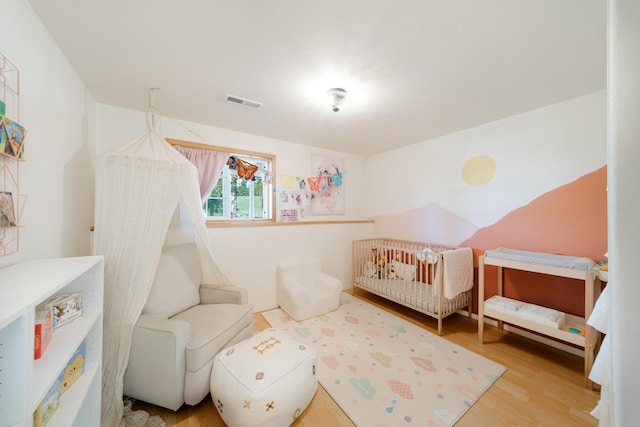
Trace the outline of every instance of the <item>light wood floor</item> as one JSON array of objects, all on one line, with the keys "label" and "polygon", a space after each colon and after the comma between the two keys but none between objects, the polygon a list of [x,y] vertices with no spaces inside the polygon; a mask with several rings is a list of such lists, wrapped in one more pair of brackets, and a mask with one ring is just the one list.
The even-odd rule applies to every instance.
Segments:
[{"label": "light wood floor", "polygon": [[[598,402],[600,392],[588,390],[584,385],[583,368],[585,359],[489,326],[485,327],[485,345],[478,344],[477,322],[465,316],[456,314],[444,320],[443,338],[455,343],[507,367],[507,371],[469,410],[457,423],[455,427],[502,426],[598,426],[597,421],[589,413]],[[196,406],[185,405],[175,412],[141,402],[136,403],[132,409],[142,409],[153,415],[161,415],[169,427],[225,427],[209,396]],[[323,388],[319,386],[317,394],[303,414],[293,425],[297,427],[336,426],[355,426]],[[357,296],[373,304],[388,310],[437,334],[437,321],[431,318],[363,291],[357,291]],[[270,327],[258,312],[254,317],[256,332]]]}]

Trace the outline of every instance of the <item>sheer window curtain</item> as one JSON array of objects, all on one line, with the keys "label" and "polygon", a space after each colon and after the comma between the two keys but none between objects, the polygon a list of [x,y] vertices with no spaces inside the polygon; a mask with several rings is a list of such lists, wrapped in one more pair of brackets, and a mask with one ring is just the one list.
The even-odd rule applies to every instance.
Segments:
[{"label": "sheer window curtain", "polygon": [[225,152],[210,150],[187,147],[176,145],[173,147],[192,163],[196,166],[200,185],[200,192],[201,202],[204,203],[217,183],[223,168],[230,154]]}]

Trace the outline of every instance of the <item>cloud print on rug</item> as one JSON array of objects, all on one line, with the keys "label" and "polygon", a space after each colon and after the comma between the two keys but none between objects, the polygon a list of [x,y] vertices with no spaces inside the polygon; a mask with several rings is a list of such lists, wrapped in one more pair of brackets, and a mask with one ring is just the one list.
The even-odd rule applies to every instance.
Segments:
[{"label": "cloud print on rug", "polygon": [[357,426],[452,426],[506,370],[503,366],[491,361],[392,314],[343,292],[339,310],[300,322],[293,321],[282,309],[275,309],[262,314],[272,327],[284,330],[294,338],[313,348],[318,356],[318,379],[325,389]]}]

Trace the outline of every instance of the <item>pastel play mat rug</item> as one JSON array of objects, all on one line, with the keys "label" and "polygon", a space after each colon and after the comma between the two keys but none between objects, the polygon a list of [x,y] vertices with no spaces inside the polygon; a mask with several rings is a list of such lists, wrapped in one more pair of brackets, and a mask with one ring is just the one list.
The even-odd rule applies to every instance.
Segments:
[{"label": "pastel play mat rug", "polygon": [[355,424],[362,427],[379,426],[452,426],[506,370],[506,368],[396,316],[348,294],[342,293],[340,309],[299,323],[278,308],[262,314],[272,327],[284,330],[294,338],[313,347],[318,355],[317,374],[321,384]]}]

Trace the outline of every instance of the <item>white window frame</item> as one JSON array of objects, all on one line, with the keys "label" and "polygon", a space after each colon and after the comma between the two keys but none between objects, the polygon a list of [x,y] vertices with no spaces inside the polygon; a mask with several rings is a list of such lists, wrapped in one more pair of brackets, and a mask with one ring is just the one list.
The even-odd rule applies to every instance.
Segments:
[{"label": "white window frame", "polygon": [[[207,216],[207,220],[215,221],[224,220],[271,220],[272,211],[272,197],[273,189],[272,184],[267,184],[262,193],[262,217],[256,219],[254,209],[255,211],[256,200],[254,196],[255,181],[245,181],[245,185],[249,188],[249,218],[240,218],[232,217],[232,201],[231,197],[232,179],[235,174],[237,177],[237,171],[231,170],[226,165],[221,172],[222,188],[222,199],[223,216]],[[260,156],[253,155],[249,156],[236,153],[230,154],[251,163],[254,163],[261,167],[265,165],[267,170],[269,170],[269,164],[273,162],[270,159]],[[202,206],[206,210],[206,205],[208,200],[221,198],[209,197]],[[267,177],[259,177],[264,180]]]}]

